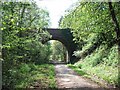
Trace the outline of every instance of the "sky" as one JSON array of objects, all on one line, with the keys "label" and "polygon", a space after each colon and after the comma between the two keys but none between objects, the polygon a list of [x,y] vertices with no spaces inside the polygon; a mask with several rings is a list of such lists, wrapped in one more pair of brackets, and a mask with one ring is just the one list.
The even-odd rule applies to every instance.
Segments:
[{"label": "sky", "polygon": [[34,0],[36,1],[38,6],[44,9],[44,8],[48,10],[49,12],[51,24],[51,26],[49,27],[54,28],[58,28],[58,22],[61,17],[61,16],[65,14],[65,10],[67,9],[73,4],[79,0]]}]

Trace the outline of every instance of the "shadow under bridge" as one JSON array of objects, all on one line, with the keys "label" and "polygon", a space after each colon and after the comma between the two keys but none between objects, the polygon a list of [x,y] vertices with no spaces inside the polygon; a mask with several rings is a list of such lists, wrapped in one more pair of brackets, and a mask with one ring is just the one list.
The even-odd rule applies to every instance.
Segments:
[{"label": "shadow under bridge", "polygon": [[[57,40],[61,42],[66,48],[68,51],[68,62],[66,63],[72,63],[76,62],[75,56],[73,56],[73,53],[76,49],[77,45],[73,40],[73,34],[71,32],[70,28],[63,29],[49,28],[43,28],[43,30],[48,32],[48,34],[49,32],[51,36],[52,34],[52,38],[48,39],[51,40]],[[48,41],[49,40],[45,41],[41,41],[44,43]]]}]

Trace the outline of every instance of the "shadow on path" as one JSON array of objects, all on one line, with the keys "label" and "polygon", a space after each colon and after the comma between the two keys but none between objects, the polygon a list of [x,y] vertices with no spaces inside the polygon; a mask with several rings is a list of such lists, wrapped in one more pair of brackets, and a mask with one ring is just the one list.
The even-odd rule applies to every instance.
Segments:
[{"label": "shadow on path", "polygon": [[55,64],[56,78],[57,83],[58,87],[58,90],[118,90],[120,89],[116,89],[112,88],[114,89],[107,88],[103,88],[97,84],[90,80],[84,78],[78,75],[76,74],[78,73],[76,73],[71,69],[66,66],[68,65],[62,64]]}]

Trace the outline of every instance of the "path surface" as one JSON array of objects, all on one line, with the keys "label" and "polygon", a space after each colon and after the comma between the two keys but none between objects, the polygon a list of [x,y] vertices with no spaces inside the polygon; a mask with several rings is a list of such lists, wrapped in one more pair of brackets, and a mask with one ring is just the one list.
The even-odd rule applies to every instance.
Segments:
[{"label": "path surface", "polygon": [[[93,82],[89,80],[85,79],[84,79],[80,76],[79,76],[71,69],[66,66],[67,65],[61,64],[57,64],[56,66],[55,64],[56,78],[56,79],[58,87],[58,88],[62,89],[60,88],[69,88],[69,90],[95,90],[99,88],[100,88],[100,86]],[[103,88],[102,90],[104,90]]]}]

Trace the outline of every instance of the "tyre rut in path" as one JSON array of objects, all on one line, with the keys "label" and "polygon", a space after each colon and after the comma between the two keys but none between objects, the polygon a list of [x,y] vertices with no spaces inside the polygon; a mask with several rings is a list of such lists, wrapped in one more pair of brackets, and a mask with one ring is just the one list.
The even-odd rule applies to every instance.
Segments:
[{"label": "tyre rut in path", "polygon": [[100,88],[100,86],[93,82],[89,80],[85,79],[78,75],[71,69],[66,66],[68,65],[60,64],[56,64],[55,67],[56,75],[56,79],[58,87],[58,89],[69,88],[71,90],[95,90],[99,88]]}]

